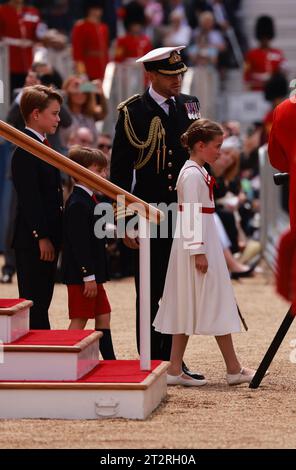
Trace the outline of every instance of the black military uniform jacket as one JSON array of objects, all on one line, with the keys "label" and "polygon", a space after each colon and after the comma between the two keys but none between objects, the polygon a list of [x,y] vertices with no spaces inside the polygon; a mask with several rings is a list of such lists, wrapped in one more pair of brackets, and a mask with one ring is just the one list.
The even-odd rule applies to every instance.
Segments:
[{"label": "black military uniform jacket", "polygon": [[[188,158],[188,152],[181,146],[180,139],[181,134],[185,132],[191,123],[198,118],[199,104],[197,97],[181,94],[176,98],[176,117],[172,120],[161,107],[156,103],[147,90],[142,96],[136,95],[118,106],[120,113],[116,128],[116,132],[113,147],[111,163],[111,181],[126,190],[131,191],[134,167],[136,171],[136,183],[133,194],[148,202],[164,202],[168,204],[177,200],[175,188],[178,175],[183,165]],[[149,151],[153,146],[149,145],[142,151],[140,147],[142,142],[149,140],[149,130],[151,141],[155,140],[155,147],[149,159]],[[152,125],[152,121],[156,116],[161,124]],[[191,114],[192,109],[198,112]]]},{"label": "black military uniform jacket", "polygon": [[[12,158],[12,177],[14,185],[16,189],[18,202],[14,236],[13,243],[13,248],[30,249],[39,249],[38,241],[42,238],[49,238],[57,250],[60,248],[62,239],[63,197],[61,184],[60,173],[56,168],[43,161],[19,147],[15,151]],[[38,136],[29,130],[25,129],[24,133],[39,141]]]},{"label": "black military uniform jacket", "polygon": [[71,195],[67,201],[65,208],[64,223],[64,241],[62,261],[63,282],[66,284],[83,284],[83,278],[94,274],[97,283],[102,283],[108,280],[107,258],[105,246],[106,242],[106,238],[96,238],[94,231],[94,226],[99,217],[94,215],[94,211],[96,203],[92,198],[84,189],[75,186]]}]

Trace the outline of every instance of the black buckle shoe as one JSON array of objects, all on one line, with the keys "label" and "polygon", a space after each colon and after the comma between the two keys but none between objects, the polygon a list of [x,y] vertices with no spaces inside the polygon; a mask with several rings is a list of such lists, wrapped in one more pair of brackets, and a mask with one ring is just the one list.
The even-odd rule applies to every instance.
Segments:
[{"label": "black buckle shoe", "polygon": [[204,380],[205,378],[205,376],[199,373],[190,371],[184,362],[182,364],[182,369],[185,374],[191,377],[196,380]]}]

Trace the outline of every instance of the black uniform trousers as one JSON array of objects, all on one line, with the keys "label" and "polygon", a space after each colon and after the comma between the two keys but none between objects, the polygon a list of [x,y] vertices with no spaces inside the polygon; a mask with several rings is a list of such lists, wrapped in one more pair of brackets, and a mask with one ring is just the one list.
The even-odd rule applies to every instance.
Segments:
[{"label": "black uniform trousers", "polygon": [[33,299],[34,303],[30,310],[30,329],[38,329],[43,330],[50,329],[48,311],[53,294],[56,270],[57,266],[57,259],[53,262],[41,261],[40,258],[39,250],[25,249],[15,248],[16,257],[17,271],[18,286],[20,298],[24,298],[29,300]]}]

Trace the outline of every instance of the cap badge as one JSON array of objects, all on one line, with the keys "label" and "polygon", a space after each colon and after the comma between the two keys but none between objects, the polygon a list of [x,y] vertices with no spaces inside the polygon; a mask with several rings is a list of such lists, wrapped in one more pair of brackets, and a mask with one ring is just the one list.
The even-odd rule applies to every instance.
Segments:
[{"label": "cap badge", "polygon": [[175,63],[181,62],[181,58],[180,54],[176,51],[172,51],[172,52],[168,60],[170,65]]}]

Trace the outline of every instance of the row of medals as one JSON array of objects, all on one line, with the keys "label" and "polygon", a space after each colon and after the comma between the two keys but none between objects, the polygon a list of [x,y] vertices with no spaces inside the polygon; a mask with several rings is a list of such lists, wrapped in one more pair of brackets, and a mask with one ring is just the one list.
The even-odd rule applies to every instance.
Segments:
[{"label": "row of medals", "polygon": [[187,114],[189,119],[194,120],[192,119],[196,120],[200,118],[201,116],[199,111],[198,106],[196,102],[187,102],[189,103],[185,103],[185,106]]}]

